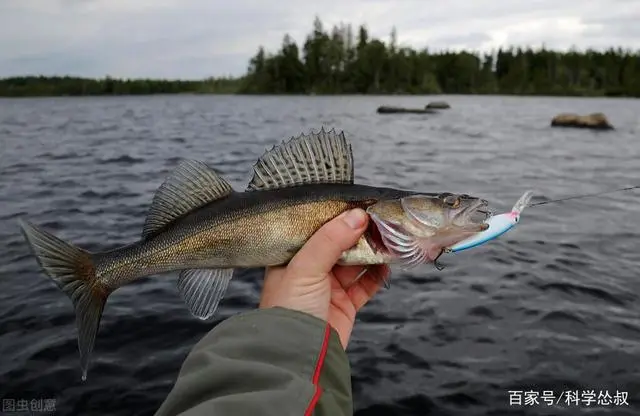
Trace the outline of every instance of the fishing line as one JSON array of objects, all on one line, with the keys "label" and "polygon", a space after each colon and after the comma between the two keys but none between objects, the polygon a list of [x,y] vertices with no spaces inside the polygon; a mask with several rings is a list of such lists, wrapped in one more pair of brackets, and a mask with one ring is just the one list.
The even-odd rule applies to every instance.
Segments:
[{"label": "fishing line", "polygon": [[619,188],[614,190],[601,192],[590,194],[585,194],[556,199],[545,201],[535,203],[527,205],[527,207],[531,207],[541,205],[558,202],[569,200],[595,196],[612,193],[637,189],[640,189],[640,185],[630,186],[631,187]]}]

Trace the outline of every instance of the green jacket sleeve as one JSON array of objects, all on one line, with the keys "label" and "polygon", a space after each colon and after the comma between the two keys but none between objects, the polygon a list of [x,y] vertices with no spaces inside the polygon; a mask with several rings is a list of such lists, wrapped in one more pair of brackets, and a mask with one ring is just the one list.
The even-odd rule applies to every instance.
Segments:
[{"label": "green jacket sleeve", "polygon": [[264,415],[320,416],[325,415],[339,416],[353,414],[349,361],[336,332],[327,323],[307,314],[283,308],[272,308],[255,310],[232,317],[220,323],[197,344],[186,358],[173,388],[157,412],[157,416],[179,415],[184,416],[213,415],[219,416]]}]

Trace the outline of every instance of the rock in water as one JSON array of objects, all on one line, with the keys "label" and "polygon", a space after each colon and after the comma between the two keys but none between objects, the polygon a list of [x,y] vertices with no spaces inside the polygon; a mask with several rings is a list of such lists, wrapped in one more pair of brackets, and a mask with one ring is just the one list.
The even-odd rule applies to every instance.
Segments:
[{"label": "rock in water", "polygon": [[429,114],[438,113],[434,109],[407,108],[388,106],[382,106],[377,108],[377,113],[382,114],[393,114],[402,113],[425,114]]},{"label": "rock in water", "polygon": [[425,109],[448,109],[452,107],[447,103],[448,102],[443,101],[436,101],[428,103],[425,107]]},{"label": "rock in water", "polygon": [[551,122],[551,126],[558,127],[569,127],[584,128],[604,130],[612,130],[614,128],[603,113],[594,113],[582,116],[574,113],[561,113],[553,118]]}]

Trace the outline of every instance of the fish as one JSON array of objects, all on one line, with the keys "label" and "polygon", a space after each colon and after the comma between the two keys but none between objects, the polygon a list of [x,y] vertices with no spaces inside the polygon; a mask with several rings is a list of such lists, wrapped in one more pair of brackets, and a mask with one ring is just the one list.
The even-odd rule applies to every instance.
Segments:
[{"label": "fish", "polygon": [[408,268],[436,261],[447,247],[486,229],[488,201],[470,195],[445,192],[422,192],[357,184],[354,180],[354,163],[351,145],[342,132],[322,130],[292,137],[264,152],[253,166],[253,175],[245,191],[237,191],[214,169],[201,160],[182,159],[155,192],[138,241],[107,251],[91,252],[63,240],[25,219],[19,219],[22,232],[42,270],[71,300],[75,310],[82,381],[86,380],[90,360],[105,304],[109,295],[120,287],[147,276],[178,272],[177,289],[191,314],[200,320],[211,320],[230,283],[235,269],[286,265],[311,236],[324,224],[347,210],[358,208],[366,210],[372,220],[356,244],[342,254],[338,264],[367,266],[379,264],[396,264]]}]

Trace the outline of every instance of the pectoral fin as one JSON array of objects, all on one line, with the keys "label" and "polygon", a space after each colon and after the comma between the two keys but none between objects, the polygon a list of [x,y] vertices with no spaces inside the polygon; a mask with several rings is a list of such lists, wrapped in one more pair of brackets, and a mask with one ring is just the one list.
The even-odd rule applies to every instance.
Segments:
[{"label": "pectoral fin", "polygon": [[233,275],[234,269],[189,269],[181,272],[177,282],[178,289],[190,312],[196,317],[203,320],[209,320],[214,314],[220,301],[226,293],[228,285]]},{"label": "pectoral fin", "polygon": [[387,291],[390,287],[390,283],[389,276],[380,277],[375,273],[375,269],[372,268],[372,266],[365,266],[359,274],[355,277],[353,281],[348,284],[344,289],[346,290],[359,281],[363,277],[368,273],[373,277],[378,280],[382,280],[384,286]]}]

